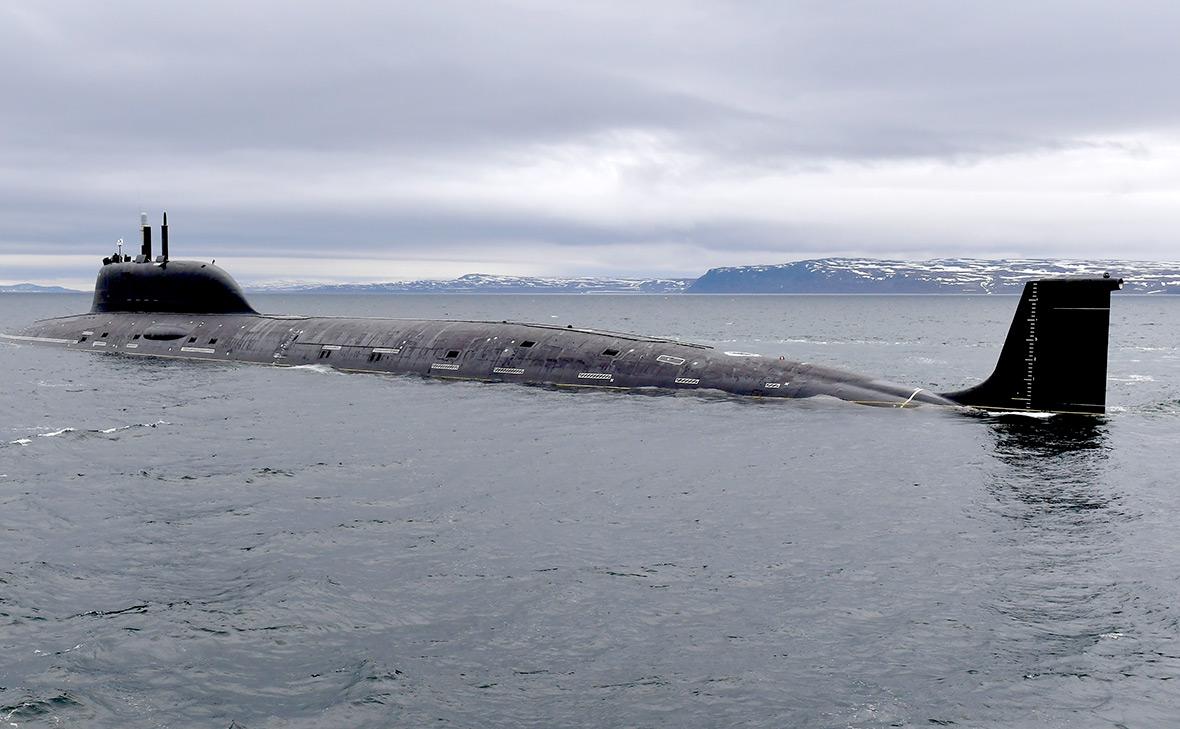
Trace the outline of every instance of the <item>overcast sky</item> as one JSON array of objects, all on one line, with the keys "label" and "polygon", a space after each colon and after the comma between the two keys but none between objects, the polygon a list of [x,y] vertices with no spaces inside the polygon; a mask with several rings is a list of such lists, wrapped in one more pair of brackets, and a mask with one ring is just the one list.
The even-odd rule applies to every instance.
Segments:
[{"label": "overcast sky", "polygon": [[65,2],[12,0],[0,7],[0,280],[91,284],[96,264],[119,237],[136,240],[139,212],[169,210],[174,257],[217,258],[240,279],[383,280],[455,276],[463,273],[697,275],[712,266],[775,263],[834,254],[911,258],[958,256],[1180,258],[1180,4],[1172,1],[806,2],[445,2]]}]

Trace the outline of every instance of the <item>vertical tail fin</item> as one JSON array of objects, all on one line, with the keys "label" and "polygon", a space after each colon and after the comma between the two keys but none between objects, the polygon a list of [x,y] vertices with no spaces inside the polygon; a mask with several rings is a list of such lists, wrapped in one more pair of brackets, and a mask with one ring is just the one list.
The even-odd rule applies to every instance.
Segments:
[{"label": "vertical tail fin", "polygon": [[946,393],[945,397],[961,404],[990,409],[1042,411],[1093,414],[1103,414],[1105,409],[1110,292],[1121,288],[1122,279],[1104,278],[1045,279],[1027,283],[993,374],[981,384],[958,392]]}]

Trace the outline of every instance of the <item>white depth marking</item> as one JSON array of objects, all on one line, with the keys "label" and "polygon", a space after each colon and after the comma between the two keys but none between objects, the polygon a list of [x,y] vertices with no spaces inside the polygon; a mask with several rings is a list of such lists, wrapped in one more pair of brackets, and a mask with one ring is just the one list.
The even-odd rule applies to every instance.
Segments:
[{"label": "white depth marking", "polygon": [[666,355],[660,355],[656,358],[658,362],[674,365],[683,365],[686,361],[684,358]]},{"label": "white depth marking", "polygon": [[493,367],[493,373],[500,374],[519,375],[524,374],[524,368]]},{"label": "white depth marking", "polygon": [[440,363],[436,362],[431,364],[431,369],[448,370],[458,370],[460,367],[460,365],[456,363]]},{"label": "white depth marking", "polygon": [[124,345],[127,348],[138,348],[139,345],[136,343],[129,343]]},{"label": "white depth marking", "polygon": [[214,354],[216,349],[210,348],[194,347],[182,346],[181,349],[182,352],[190,352],[197,353]]},{"label": "white depth marking", "polygon": [[764,387],[768,389],[777,389],[781,388],[781,383],[773,382],[775,383],[764,383]]},{"label": "white depth marking", "polygon": [[92,343],[92,347],[103,347],[107,346],[106,342],[100,341],[95,341],[93,342]]},{"label": "white depth marking", "polygon": [[78,341],[74,339],[69,339],[42,337],[19,335],[0,334],[0,337],[13,340],[39,342],[67,344]]},{"label": "white depth marking", "polygon": [[577,375],[578,379],[608,380],[612,380],[613,378],[611,374],[607,373],[592,373],[584,372]]},{"label": "white depth marking", "polygon": [[94,333],[94,331],[87,330],[82,332],[82,335],[93,335]]},{"label": "white depth marking", "polygon": [[679,378],[675,378],[674,382],[677,384],[696,385],[700,383],[700,380],[697,378],[691,378],[681,377]]},{"label": "white depth marking", "polygon": [[322,350],[336,351],[341,349],[341,345],[322,345]]},{"label": "white depth marking", "polygon": [[724,354],[728,356],[735,357],[761,357],[762,355],[754,353],[743,352],[737,351],[725,351]]},{"label": "white depth marking", "polygon": [[376,353],[389,354],[400,354],[400,348],[385,348],[377,347],[373,348],[372,352]]}]

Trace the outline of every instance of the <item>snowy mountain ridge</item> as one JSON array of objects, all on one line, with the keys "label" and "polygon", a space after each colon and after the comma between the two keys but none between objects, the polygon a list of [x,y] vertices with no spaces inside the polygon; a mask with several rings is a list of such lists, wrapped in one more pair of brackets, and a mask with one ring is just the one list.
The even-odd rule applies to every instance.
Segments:
[{"label": "snowy mountain ridge", "polygon": [[1180,293],[1180,262],[1131,261],[1111,259],[981,259],[953,258],[907,261],[863,258],[823,258],[773,265],[712,268],[688,287],[687,293],[1019,293],[1025,282],[1038,278],[1069,276],[1100,276],[1107,273],[1125,279],[1125,290],[1131,293]]},{"label": "snowy mountain ridge", "polygon": [[680,293],[688,287],[693,279],[634,279],[603,277],[530,277],[473,273],[449,280],[428,280],[359,284],[325,284],[290,282],[274,282],[254,284],[246,287],[247,291],[269,293],[532,293]]}]

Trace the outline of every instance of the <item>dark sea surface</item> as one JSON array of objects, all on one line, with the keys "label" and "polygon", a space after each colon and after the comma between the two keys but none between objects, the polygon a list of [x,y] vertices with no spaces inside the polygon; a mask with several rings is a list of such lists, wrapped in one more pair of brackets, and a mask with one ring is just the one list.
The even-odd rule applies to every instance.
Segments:
[{"label": "dark sea surface", "polygon": [[[1180,709],[1180,298],[1114,296],[1107,418],[986,417],[936,409],[874,409],[833,400],[777,401],[547,389],[258,366],[130,358],[0,342],[0,727],[932,727],[1176,727]],[[314,314],[534,320],[663,335],[837,366],[936,389],[958,389],[990,373],[1017,302],[1013,296],[254,296],[262,310]],[[40,317],[85,311],[87,296],[0,294],[0,331],[11,332]]]}]

